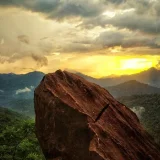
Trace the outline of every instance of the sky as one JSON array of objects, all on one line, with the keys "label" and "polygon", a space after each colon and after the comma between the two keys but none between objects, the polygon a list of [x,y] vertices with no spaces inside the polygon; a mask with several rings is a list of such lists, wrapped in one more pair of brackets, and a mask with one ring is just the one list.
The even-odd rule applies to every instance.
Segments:
[{"label": "sky", "polygon": [[8,73],[12,72],[17,74],[26,73],[34,71],[41,71],[45,73],[51,73],[58,69],[66,70],[74,72],[80,72],[87,75],[98,78],[108,76],[117,76],[125,74],[133,74],[147,69],[153,67],[160,68],[160,0],[92,0],[88,1],[84,0],[0,0],[0,73]]}]

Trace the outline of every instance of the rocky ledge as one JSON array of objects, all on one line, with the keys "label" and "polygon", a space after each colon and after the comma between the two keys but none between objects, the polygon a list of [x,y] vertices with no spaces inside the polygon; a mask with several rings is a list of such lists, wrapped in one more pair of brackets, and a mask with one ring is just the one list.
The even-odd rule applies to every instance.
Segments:
[{"label": "rocky ledge", "polygon": [[44,154],[47,160],[160,160],[160,153],[155,143],[148,133],[144,130],[135,114],[128,108],[119,102],[106,90],[95,84],[91,83],[72,73],[59,70],[52,74],[47,74],[43,79],[40,84],[35,90],[35,95],[34,99],[36,118],[36,134]]}]

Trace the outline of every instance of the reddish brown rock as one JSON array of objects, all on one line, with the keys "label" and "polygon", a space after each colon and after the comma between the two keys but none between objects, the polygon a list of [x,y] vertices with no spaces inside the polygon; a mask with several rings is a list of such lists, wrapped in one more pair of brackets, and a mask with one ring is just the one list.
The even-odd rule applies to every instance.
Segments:
[{"label": "reddish brown rock", "polygon": [[52,74],[47,74],[43,79],[35,91],[35,101],[36,123],[36,133],[45,156],[47,160],[160,160],[160,153],[150,136],[146,133],[140,124],[138,118],[132,111],[122,104],[117,101],[110,95],[108,91],[95,84],[91,83],[76,75],[65,71],[59,70]]}]

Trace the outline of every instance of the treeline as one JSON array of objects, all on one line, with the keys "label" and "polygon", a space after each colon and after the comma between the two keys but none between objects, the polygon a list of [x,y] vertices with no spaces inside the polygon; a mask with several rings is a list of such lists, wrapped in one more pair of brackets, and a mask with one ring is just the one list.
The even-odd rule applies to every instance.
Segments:
[{"label": "treeline", "polygon": [[25,117],[15,112],[8,110],[9,109],[0,108],[0,129],[1,127],[0,134],[0,160],[44,160],[43,154],[42,153],[37,139],[35,135],[35,127],[34,120],[31,119],[27,117]]}]

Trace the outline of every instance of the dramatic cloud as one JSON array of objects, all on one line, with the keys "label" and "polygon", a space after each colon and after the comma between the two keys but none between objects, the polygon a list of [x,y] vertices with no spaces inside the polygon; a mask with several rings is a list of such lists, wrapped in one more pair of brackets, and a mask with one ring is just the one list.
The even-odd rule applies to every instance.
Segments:
[{"label": "dramatic cloud", "polygon": [[26,87],[25,88],[16,90],[16,95],[23,93],[31,92],[34,87],[32,85],[30,88]]},{"label": "dramatic cloud", "polygon": [[118,5],[126,2],[126,0],[105,0],[103,1],[107,4],[111,3],[115,4],[119,4]]},{"label": "dramatic cloud", "polygon": [[108,20],[107,19],[105,25],[110,24],[119,28],[127,28],[131,30],[137,30],[141,31],[145,33],[154,34],[160,33],[160,19],[159,19],[152,17],[145,15],[147,16],[143,16],[132,13],[128,13],[126,14],[118,15],[111,19]]},{"label": "dramatic cloud", "polygon": [[[160,1],[144,0],[137,0],[139,1],[131,0],[128,0],[124,1],[111,1],[114,2],[111,6],[109,5],[105,6],[107,7],[106,12],[103,13],[105,14],[95,16],[95,17],[89,19],[85,19],[82,23],[82,26],[88,28],[92,28],[96,26],[107,27],[110,25],[114,26],[120,29],[124,29],[125,28],[129,29],[133,31],[138,31],[149,34],[159,34],[160,32]],[[111,14],[112,12],[112,16],[110,17],[109,13]],[[114,5],[118,3],[120,5]]]},{"label": "dramatic cloud", "polygon": [[131,48],[138,47],[142,47],[144,46],[154,48],[160,48],[160,46],[156,41],[155,37],[151,37],[139,34],[140,33],[135,33],[127,31],[120,30],[118,31],[109,31],[101,33],[101,34],[97,37],[96,42],[104,47],[109,47],[120,46],[124,48],[128,48],[133,47]]},{"label": "dramatic cloud", "polygon": [[34,11],[47,13],[51,11],[55,8],[59,6],[60,5],[60,1],[58,0],[44,0],[46,1],[40,0],[2,0],[1,2],[0,0],[0,5],[4,7],[6,6],[6,7],[10,6],[8,7],[19,7],[27,9]]},{"label": "dramatic cloud", "polygon": [[101,13],[104,9],[104,5],[99,2],[100,1],[94,0],[90,1],[80,0],[77,1],[73,0],[2,0],[0,3],[1,6],[12,7],[12,6],[15,7],[24,8],[31,11],[36,12],[43,13],[46,17],[50,18],[59,19],[63,19],[66,17],[77,17],[75,16],[84,17],[90,17],[95,16]]},{"label": "dramatic cloud", "polygon": [[[7,62],[12,63],[18,60],[18,59],[22,59],[26,57],[32,57],[32,58],[35,62],[36,63],[38,68],[44,65],[47,65],[47,60],[45,56],[53,52],[52,51],[54,46],[53,44],[53,40],[50,38],[46,39],[42,39],[42,37],[49,36],[50,36],[52,32],[54,33],[51,28],[52,26],[48,25],[48,23],[44,24],[42,19],[39,16],[30,14],[29,13],[24,11],[20,11],[16,9],[6,10],[2,9],[1,11],[0,9],[0,19],[1,23],[0,28],[0,63],[4,63]],[[21,12],[20,16],[19,12]],[[45,28],[46,30],[43,29]]]},{"label": "dramatic cloud", "polygon": [[[100,75],[112,74],[108,68],[110,66],[114,66],[112,72],[120,73],[121,64],[120,59],[124,59],[127,54],[127,58],[137,58],[147,57],[146,60],[151,59],[150,65],[159,68],[160,42],[160,0],[94,0],[90,1],[82,0],[0,0],[0,72],[9,72],[24,73],[34,70],[38,70],[48,72],[61,68],[65,69],[65,68],[79,71],[100,77]],[[108,58],[110,62],[107,67]],[[121,70],[121,73],[127,73]],[[98,64],[103,64],[103,66]]]},{"label": "dramatic cloud", "polygon": [[116,12],[114,17],[110,18],[106,16],[101,16],[95,17],[92,19],[86,19],[82,24],[83,27],[88,28],[92,28],[97,26],[106,27],[109,25],[115,26],[116,27],[120,29],[124,29],[126,28],[133,31],[138,31],[149,34],[159,34],[160,32],[160,18],[154,16],[148,15],[140,15],[135,12],[135,10],[132,10],[129,12],[120,13],[116,14]]},{"label": "dramatic cloud", "polygon": [[[160,16],[160,1],[156,0],[137,0],[139,1],[131,0],[94,0],[90,1],[80,0],[74,1],[76,0],[19,0],[0,0],[0,6],[7,7],[12,7],[23,8],[35,12],[41,13],[47,18],[53,19],[57,19],[61,20],[67,18],[80,17],[85,18],[81,20],[85,23],[82,25],[89,26],[96,26],[98,25],[105,26],[109,24],[113,25],[119,28],[127,28],[133,30],[140,30],[144,32],[154,33],[159,33],[160,23],[159,14]],[[115,17],[109,19],[101,14],[106,11],[110,11],[115,12]]]}]

